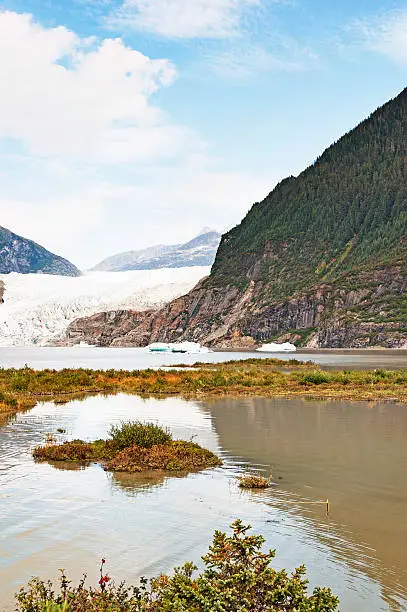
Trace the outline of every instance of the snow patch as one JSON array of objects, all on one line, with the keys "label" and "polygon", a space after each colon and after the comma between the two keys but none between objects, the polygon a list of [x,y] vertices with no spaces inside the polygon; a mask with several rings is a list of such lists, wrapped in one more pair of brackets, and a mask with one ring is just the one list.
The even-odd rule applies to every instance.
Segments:
[{"label": "snow patch", "polygon": [[21,274],[13,273],[0,276],[5,285],[4,304],[0,304],[0,346],[6,347],[15,346],[45,345],[62,334],[75,319],[108,310],[125,309],[141,310],[158,309],[166,303],[189,292],[199,280],[210,273],[210,267],[190,267],[174,269],[142,270],[123,272],[91,272],[77,278],[71,277],[36,274]]}]

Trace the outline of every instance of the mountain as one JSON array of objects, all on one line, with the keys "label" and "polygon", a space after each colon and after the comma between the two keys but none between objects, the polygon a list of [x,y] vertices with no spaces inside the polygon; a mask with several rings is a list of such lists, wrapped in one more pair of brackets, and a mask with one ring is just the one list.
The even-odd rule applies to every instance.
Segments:
[{"label": "mountain", "polygon": [[214,261],[221,237],[218,232],[205,228],[196,238],[182,245],[159,245],[136,251],[130,251],[111,256],[104,260],[92,269],[96,271],[121,271],[155,269],[164,268],[176,268],[198,266],[211,266]]},{"label": "mountain", "polygon": [[16,272],[24,274],[33,273],[38,273],[68,276],[79,276],[81,273],[75,266],[65,259],[50,252],[36,243],[30,240],[13,233],[9,230],[0,226],[0,274],[7,274],[11,272]]},{"label": "mountain", "polygon": [[[104,310],[142,311],[157,310],[170,301],[190,291],[202,277],[209,274],[210,268],[193,267],[187,268],[122,272],[117,273],[103,272],[85,273],[76,278],[41,274],[22,275],[18,274],[0,275],[0,347],[11,346],[42,346],[57,342],[72,321],[79,318],[92,315]],[[4,289],[4,304],[1,303]]]},{"label": "mountain", "polygon": [[[173,302],[160,311],[137,320],[131,331],[131,342],[135,344],[154,340],[183,339],[198,340],[221,346],[246,345],[272,340],[289,340],[312,347],[407,347],[407,89],[380,109],[326,150],[313,164],[297,177],[290,177],[283,181],[261,202],[256,203],[238,226],[223,236],[210,276],[199,284],[190,294]],[[86,336],[86,320],[83,324]]]}]

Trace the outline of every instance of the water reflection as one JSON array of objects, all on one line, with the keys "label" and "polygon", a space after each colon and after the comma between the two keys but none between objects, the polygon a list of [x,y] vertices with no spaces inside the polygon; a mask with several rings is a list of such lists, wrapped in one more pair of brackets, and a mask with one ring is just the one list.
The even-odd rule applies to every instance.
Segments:
[{"label": "water reflection", "polygon": [[134,497],[142,493],[149,492],[163,486],[165,482],[168,478],[184,478],[187,474],[173,474],[170,476],[166,475],[162,472],[157,472],[153,471],[149,473],[137,474],[118,472],[109,474],[112,488],[117,488],[124,492],[126,495]]},{"label": "water reflection", "polygon": [[[65,471],[80,471],[86,469],[87,465],[86,464],[82,464],[72,461],[48,461],[48,464],[54,468],[58,470]],[[40,463],[39,461],[36,463]]]},{"label": "water reflection", "polygon": [[[311,584],[330,584],[341,596],[343,611],[406,610],[407,560],[403,545],[407,538],[404,516],[407,501],[405,492],[407,416],[405,407],[386,404],[373,405],[295,400],[228,400],[200,403],[177,399],[145,400],[132,396],[119,395],[112,397],[94,397],[60,406],[48,403],[10,420],[0,431],[0,495],[2,510],[0,549],[0,601],[6,610],[14,591],[33,574],[52,577],[57,567],[65,567],[73,578],[78,580],[85,569],[95,581],[100,556],[107,556],[112,576],[135,581],[139,575],[158,575],[187,560],[198,561],[207,548],[215,528],[224,529],[238,516],[265,535],[268,545],[277,549],[276,567],[293,567],[304,561],[310,570]],[[110,424],[129,419],[152,420],[170,428],[175,438],[195,438],[198,443],[225,457],[225,467],[181,478],[146,475],[108,474],[96,463],[84,470],[60,469],[32,462],[31,449],[59,428],[67,430],[63,437],[93,440],[107,436]],[[239,490],[234,477],[246,467],[267,473],[271,470],[278,485],[266,492],[252,493]],[[311,503],[329,497],[333,512],[328,519],[323,506]]]},{"label": "water reflection", "polygon": [[[304,534],[317,533],[320,541],[330,546],[336,556],[347,559],[348,564],[357,570],[361,569],[376,579],[383,580],[383,597],[397,609],[398,605],[393,600],[398,598],[404,601],[407,593],[407,524],[405,517],[407,502],[406,478],[407,474],[407,406],[387,403],[321,402],[304,399],[287,400],[254,398],[241,401],[223,400],[211,403],[210,408],[221,445],[243,461],[259,467],[282,479],[280,489],[263,494],[269,504],[289,510],[305,519]],[[323,516],[322,505],[313,502],[330,499],[331,513],[329,521]]]}]

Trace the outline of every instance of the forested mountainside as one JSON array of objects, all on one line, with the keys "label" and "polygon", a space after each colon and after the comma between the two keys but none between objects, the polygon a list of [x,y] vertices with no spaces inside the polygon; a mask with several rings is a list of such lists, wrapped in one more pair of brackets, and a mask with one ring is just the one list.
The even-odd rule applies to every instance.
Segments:
[{"label": "forested mountainside", "polygon": [[[311,346],[338,347],[391,346],[407,346],[407,91],[405,89],[399,96],[379,109],[366,120],[325,151],[314,164],[298,176],[285,179],[261,202],[254,205],[241,224],[223,236],[211,275],[188,295],[172,303],[158,313],[149,314],[141,321],[138,313],[130,337],[114,338],[116,343],[142,344],[152,340],[195,339],[224,346],[239,345],[284,338]],[[86,321],[77,323],[86,337]]]},{"label": "forested mountainside", "polygon": [[7,274],[11,272],[16,272],[25,274],[30,273],[39,273],[68,276],[79,276],[80,272],[75,266],[65,259],[50,252],[41,246],[34,242],[18,235],[5,228],[0,226],[0,274]]},{"label": "forested mountainside", "polygon": [[211,266],[214,261],[221,237],[220,233],[206,228],[203,232],[190,241],[184,244],[170,245],[159,245],[136,251],[130,251],[111,256],[104,260],[93,269],[99,271],[121,271],[187,267],[198,266]]},{"label": "forested mountainside", "polygon": [[271,297],[288,296],[317,282],[335,281],[344,273],[405,260],[407,251],[407,89],[400,96],[386,105],[324,152],[320,158],[297,178],[290,177],[277,186],[263,202],[255,204],[241,224],[223,237],[210,281],[212,286],[233,282],[243,287],[252,279],[265,281],[264,292]]}]

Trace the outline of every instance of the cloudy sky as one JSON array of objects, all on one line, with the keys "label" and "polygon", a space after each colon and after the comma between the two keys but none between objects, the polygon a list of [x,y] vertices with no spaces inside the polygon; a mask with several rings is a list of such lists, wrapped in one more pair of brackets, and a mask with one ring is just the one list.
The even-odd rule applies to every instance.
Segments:
[{"label": "cloudy sky", "polygon": [[205,225],[223,230],[236,224],[256,200],[262,199],[281,177],[297,173],[314,160],[324,148],[407,85],[407,3],[394,0],[187,0],[2,0],[0,16],[0,224],[33,239],[84,268],[113,253],[163,242],[171,243],[189,239]]}]

